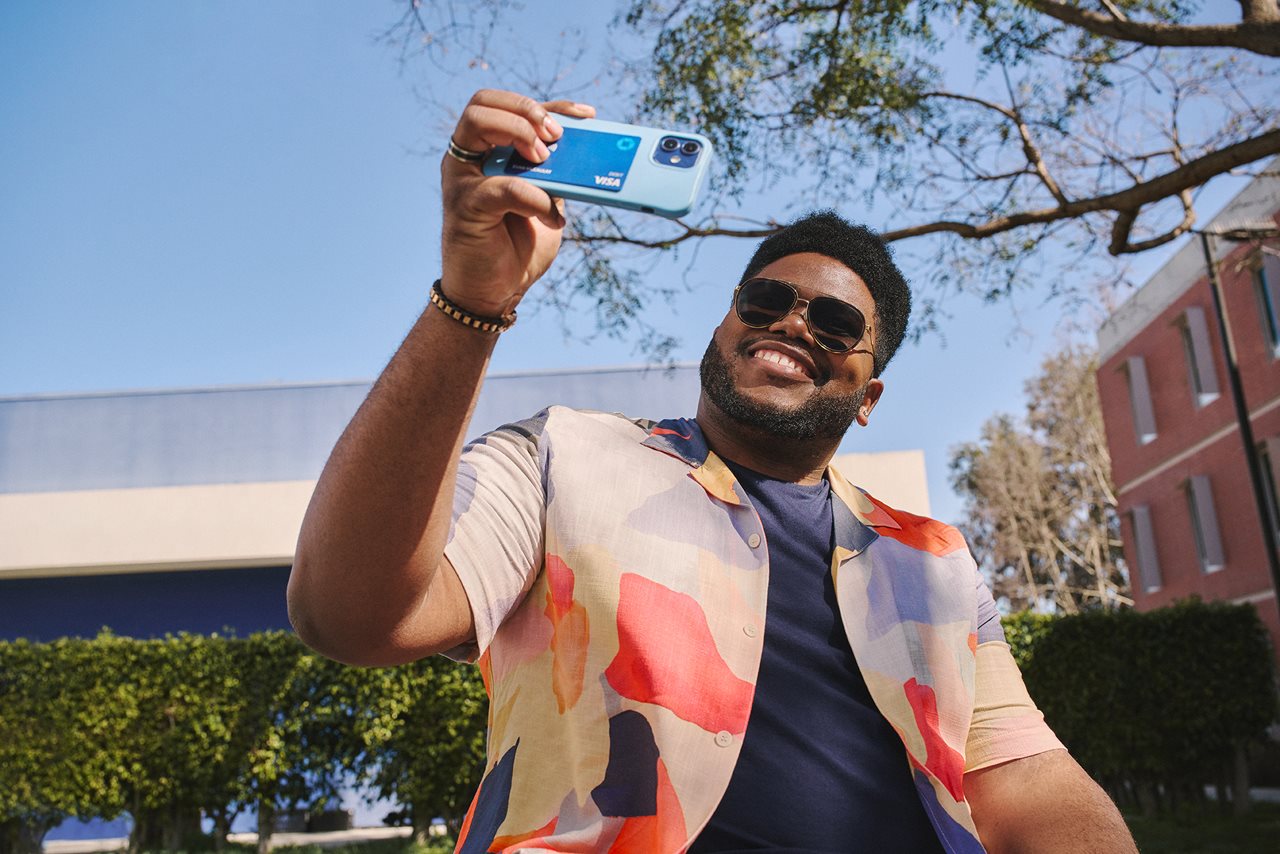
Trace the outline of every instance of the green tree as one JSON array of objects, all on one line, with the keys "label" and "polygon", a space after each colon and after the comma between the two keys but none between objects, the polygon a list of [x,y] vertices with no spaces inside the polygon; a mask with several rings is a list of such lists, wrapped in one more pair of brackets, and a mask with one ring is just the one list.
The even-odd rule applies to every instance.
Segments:
[{"label": "green tree", "polygon": [[184,849],[202,836],[200,826],[201,808],[227,797],[226,769],[238,761],[233,733],[234,722],[242,705],[239,678],[230,647],[223,639],[183,633],[161,639],[125,639],[100,649],[104,664],[121,683],[122,709],[130,722],[122,743],[126,800],[134,825],[130,840],[130,851]]},{"label": "green tree", "polygon": [[[482,85],[522,89],[541,97],[581,92],[597,100],[601,75],[613,80],[615,96],[601,105],[609,115],[692,126],[712,137],[719,152],[712,197],[693,218],[672,222],[600,208],[581,208],[570,222],[569,249],[540,294],[561,305],[583,298],[594,305],[599,326],[611,332],[643,324],[643,310],[655,293],[640,274],[647,256],[715,236],[758,239],[776,231],[795,208],[834,207],[906,244],[916,267],[935,284],[921,299],[926,320],[944,295],[962,290],[996,301],[1025,286],[1044,294],[1091,299],[1094,286],[1124,276],[1124,265],[1099,258],[1121,258],[1166,244],[1194,227],[1196,191],[1209,182],[1280,153],[1280,11],[1275,0],[1206,4],[1188,0],[622,0],[608,55],[595,61],[583,34],[568,28],[565,45],[527,47],[516,4],[505,0],[424,3],[406,0],[402,19],[386,34],[406,59],[425,55],[429,74],[450,70]],[[791,203],[770,201],[770,210],[742,209],[748,194],[771,190],[784,178]],[[1055,275],[1068,262],[1074,275]]]},{"label": "green tree", "polygon": [[1070,347],[1045,359],[1039,374],[1026,384],[1027,410],[1022,422],[1002,413],[984,423],[979,441],[952,448],[951,483],[965,501],[964,518],[959,525],[996,595],[1016,610],[1032,608],[1072,613],[1087,609],[1131,605],[1107,450],[1096,386],[1096,358],[1090,350]]},{"label": "green tree", "polygon": [[126,807],[123,773],[116,748],[128,724],[129,697],[110,671],[103,667],[97,648],[122,642],[106,633],[97,640],[63,639],[46,645],[20,640],[0,643],[0,850],[22,853],[39,852],[44,834],[68,817],[112,819]]},{"label": "green tree", "polygon": [[385,740],[377,747],[378,760],[368,780],[377,796],[396,800],[405,809],[401,817],[413,825],[415,841],[426,844],[428,826],[436,815],[444,819],[455,837],[484,771],[488,701],[477,669],[436,656],[386,671],[381,703],[394,712],[390,726],[380,734]]},{"label": "green tree", "polygon": [[268,632],[251,636],[242,643],[244,685],[251,712],[246,716],[242,742],[248,745],[245,766],[237,780],[238,799],[232,812],[251,807],[257,812],[259,852],[267,852],[275,820],[280,811],[295,809],[322,809],[336,800],[349,776],[375,760],[369,749],[379,743],[379,730],[385,730],[396,709],[379,703],[379,672],[343,665],[310,652],[289,632]]}]

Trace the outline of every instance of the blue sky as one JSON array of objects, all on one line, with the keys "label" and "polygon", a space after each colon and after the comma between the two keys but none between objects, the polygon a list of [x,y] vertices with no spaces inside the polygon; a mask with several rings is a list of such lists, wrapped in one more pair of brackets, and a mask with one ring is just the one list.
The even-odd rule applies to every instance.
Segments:
[{"label": "blue sky", "polygon": [[[0,10],[0,281],[0,395],[373,378],[423,306],[439,267],[439,111],[424,107],[420,94],[462,107],[476,82],[511,87],[511,81],[478,72],[461,81],[420,62],[401,68],[394,50],[375,40],[401,13],[397,3],[121,3],[106,4],[5,3]],[[961,507],[946,485],[947,449],[977,436],[981,423],[997,411],[1021,411],[1021,385],[1059,341],[1054,332],[1060,305],[1038,305],[1032,297],[1015,307],[954,299],[942,334],[905,347],[886,374],[888,390],[869,428],[850,432],[842,451],[925,449],[934,514],[953,522]],[[747,241],[720,240],[701,248],[674,307],[656,302],[647,320],[683,337],[678,359],[697,359],[753,246]],[[522,311],[520,323],[502,338],[492,366],[497,371],[631,364],[640,360],[629,341],[566,341],[553,313]],[[530,44],[544,45],[571,22],[602,33],[615,10],[610,3],[566,2],[527,31]],[[573,95],[596,103],[602,117],[622,117],[630,104],[610,104],[604,84]],[[1202,197],[1205,218],[1231,194],[1225,184]],[[759,216],[777,215],[776,198],[756,197]],[[1151,271],[1168,253],[1151,253],[1139,268]],[[678,276],[685,267],[665,264],[653,275]]]}]

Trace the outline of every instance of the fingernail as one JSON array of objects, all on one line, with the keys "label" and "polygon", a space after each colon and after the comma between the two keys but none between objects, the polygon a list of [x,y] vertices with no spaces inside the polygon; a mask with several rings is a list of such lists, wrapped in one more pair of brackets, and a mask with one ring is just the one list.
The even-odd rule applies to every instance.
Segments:
[{"label": "fingernail", "polygon": [[539,139],[534,141],[536,142],[535,149],[539,156],[539,160],[546,160],[550,155],[550,151],[546,145]]},{"label": "fingernail", "polygon": [[544,127],[551,133],[557,136],[562,135],[564,128],[548,114],[544,119],[543,122]]}]

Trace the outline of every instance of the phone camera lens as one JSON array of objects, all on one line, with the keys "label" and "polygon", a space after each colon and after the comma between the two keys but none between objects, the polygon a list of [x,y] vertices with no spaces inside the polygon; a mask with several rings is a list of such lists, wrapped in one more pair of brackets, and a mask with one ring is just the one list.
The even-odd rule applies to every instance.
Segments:
[{"label": "phone camera lens", "polygon": [[688,156],[691,156],[695,154],[700,150],[700,144],[692,140],[684,142],[684,143],[681,149],[682,153]]},{"label": "phone camera lens", "polygon": [[676,150],[679,146],[679,141],[670,137],[662,139],[661,146],[662,150],[670,152]]}]

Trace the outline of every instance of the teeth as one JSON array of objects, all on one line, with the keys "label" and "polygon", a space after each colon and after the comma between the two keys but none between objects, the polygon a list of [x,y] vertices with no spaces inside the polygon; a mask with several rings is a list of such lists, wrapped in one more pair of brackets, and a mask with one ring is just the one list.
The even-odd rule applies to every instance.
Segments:
[{"label": "teeth", "polygon": [[796,371],[804,372],[799,363],[789,357],[775,351],[765,349],[758,351],[754,354],[754,357],[771,362]]}]

